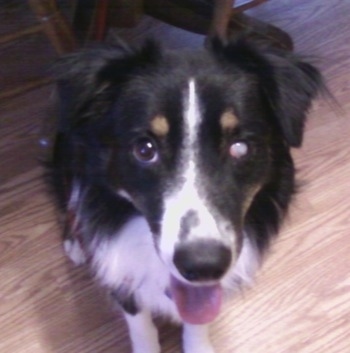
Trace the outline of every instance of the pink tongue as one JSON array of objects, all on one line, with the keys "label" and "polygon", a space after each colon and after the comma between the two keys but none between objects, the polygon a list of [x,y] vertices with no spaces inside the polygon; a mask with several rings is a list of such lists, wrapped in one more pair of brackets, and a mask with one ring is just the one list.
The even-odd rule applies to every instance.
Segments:
[{"label": "pink tongue", "polygon": [[221,307],[222,297],[222,290],[220,285],[204,286],[198,287],[187,285],[179,281],[175,277],[171,276],[171,293],[180,315],[185,322],[196,325],[208,323],[215,319],[215,318],[219,313]]}]

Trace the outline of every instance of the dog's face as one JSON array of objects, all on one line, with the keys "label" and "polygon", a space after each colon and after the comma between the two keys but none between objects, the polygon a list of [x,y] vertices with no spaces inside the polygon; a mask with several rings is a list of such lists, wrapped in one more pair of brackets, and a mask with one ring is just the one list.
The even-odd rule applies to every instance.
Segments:
[{"label": "dog's face", "polygon": [[[294,188],[294,170],[289,151],[290,146],[298,147],[301,143],[306,111],[320,84],[320,77],[316,69],[290,54],[257,51],[245,43],[236,43],[225,46],[215,42],[211,51],[204,51],[193,54],[164,54],[150,44],[139,52],[116,58],[106,51],[103,59],[90,58],[83,69],[76,67],[73,78],[83,72],[85,88],[79,90],[79,81],[74,88],[80,97],[74,107],[74,125],[78,127],[87,150],[78,159],[84,165],[79,169],[91,169],[91,164],[95,163],[96,178],[107,185],[119,197],[130,202],[147,221],[152,232],[156,250],[170,272],[176,301],[181,302],[187,295],[188,283],[198,288],[209,288],[204,296],[214,298],[220,282],[232,272],[240,255],[245,236],[249,233],[257,247],[263,247],[286,210]],[[209,319],[200,317],[196,323]]]},{"label": "dog's face", "polygon": [[[110,160],[111,182],[116,181],[116,192],[130,200],[147,219],[153,232],[159,253],[174,275],[190,281],[209,282],[217,280],[223,276],[239,254],[242,241],[244,218],[255,196],[269,176],[271,160],[270,142],[271,134],[268,123],[261,117],[266,114],[257,94],[257,87],[253,80],[245,80],[237,73],[232,81],[219,72],[210,73],[203,67],[204,75],[175,77],[172,72],[157,78],[158,88],[154,83],[154,74],[129,82],[128,88],[119,102],[118,114],[124,118],[118,120],[115,139],[118,143]],[[241,95],[251,95],[250,101],[240,102]],[[260,107],[259,116],[255,110]],[[209,256],[211,265],[207,264]]]}]

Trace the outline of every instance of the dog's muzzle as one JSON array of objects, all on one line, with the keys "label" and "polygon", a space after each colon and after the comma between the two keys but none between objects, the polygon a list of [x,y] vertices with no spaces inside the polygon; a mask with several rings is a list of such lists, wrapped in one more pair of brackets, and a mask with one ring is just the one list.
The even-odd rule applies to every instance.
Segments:
[{"label": "dog's muzzle", "polygon": [[219,281],[223,277],[230,267],[232,259],[232,253],[230,249],[217,240],[209,239],[202,239],[183,242],[176,246],[173,258],[173,262],[181,277],[181,279],[171,274],[170,287],[171,296],[175,303],[179,313],[184,322],[196,325],[205,324],[212,321],[216,318],[220,311],[222,300],[222,288]]}]

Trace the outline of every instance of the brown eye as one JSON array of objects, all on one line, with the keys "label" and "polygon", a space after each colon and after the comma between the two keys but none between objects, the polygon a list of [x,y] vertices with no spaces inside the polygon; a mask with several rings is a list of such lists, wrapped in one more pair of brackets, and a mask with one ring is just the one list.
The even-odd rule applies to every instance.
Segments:
[{"label": "brown eye", "polygon": [[237,141],[231,145],[229,151],[231,156],[236,159],[239,159],[245,156],[249,153],[249,149],[247,143],[241,141]]},{"label": "brown eye", "polygon": [[144,137],[146,138],[141,138],[134,142],[132,153],[133,151],[133,156],[140,162],[149,164],[152,163],[156,162],[158,159],[158,151],[155,143],[149,138]]}]

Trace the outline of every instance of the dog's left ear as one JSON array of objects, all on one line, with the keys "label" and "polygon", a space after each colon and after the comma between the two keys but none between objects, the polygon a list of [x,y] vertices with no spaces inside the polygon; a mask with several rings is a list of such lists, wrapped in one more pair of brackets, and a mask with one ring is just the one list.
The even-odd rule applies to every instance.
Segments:
[{"label": "dog's left ear", "polygon": [[302,143],[306,116],[313,100],[319,92],[324,90],[324,85],[322,76],[319,70],[311,64],[305,61],[301,58],[289,52],[275,51],[265,53],[265,57],[271,68],[272,78],[266,78],[265,73],[261,83],[264,90],[265,97],[270,101],[270,105],[275,118],[279,124],[286,140],[289,145],[293,147],[300,147]]},{"label": "dog's left ear", "polygon": [[307,113],[313,100],[319,92],[325,90],[322,76],[318,69],[298,56],[292,53],[272,48],[258,46],[249,42],[242,38],[226,44],[224,44],[215,38],[212,44],[212,51],[214,55],[221,59],[227,60],[247,72],[252,74],[258,78],[259,86],[264,97],[269,106],[270,114],[279,127],[287,143],[293,147],[300,147],[302,143],[303,133]]}]

